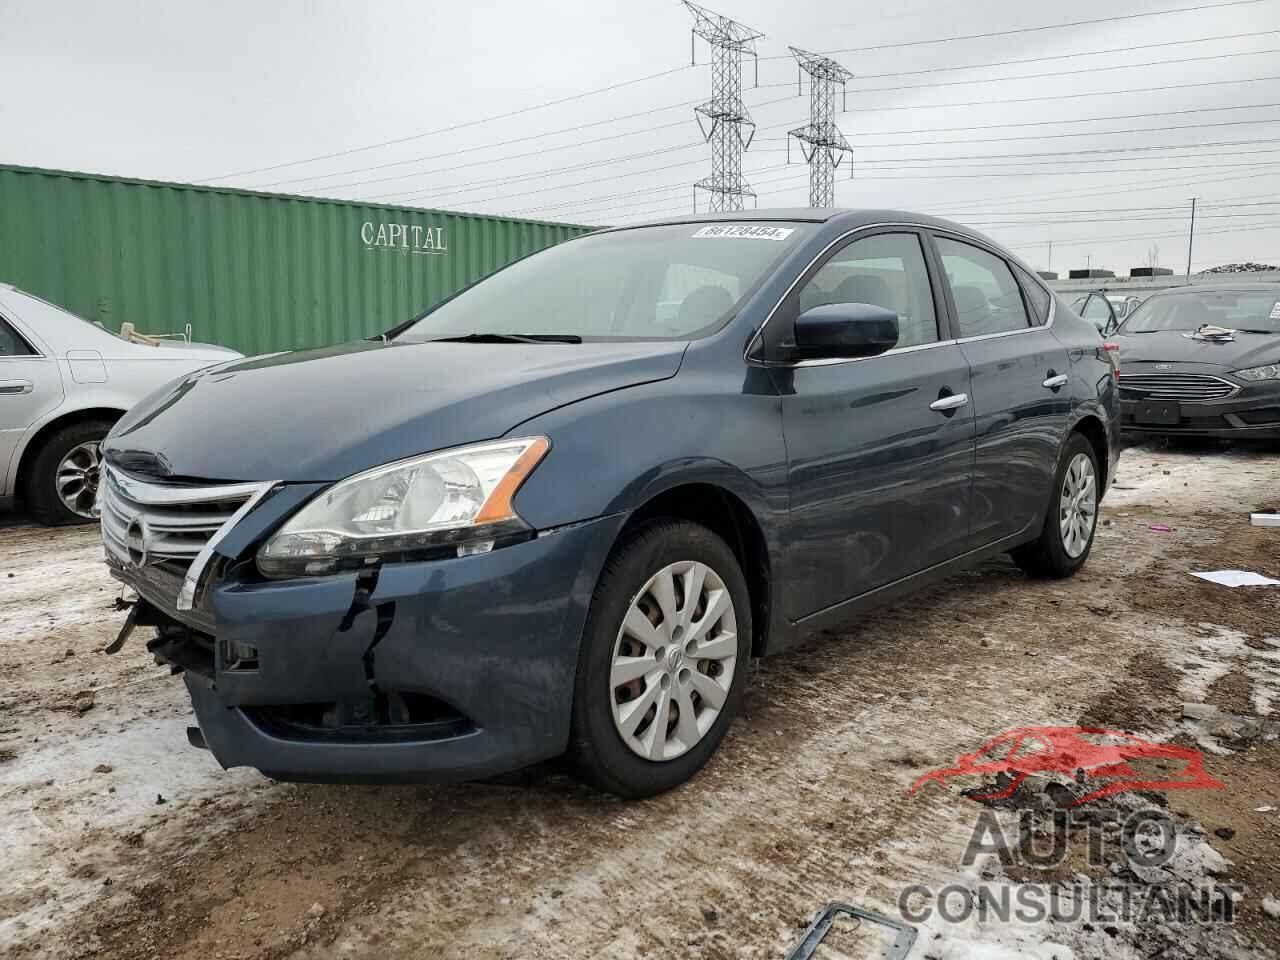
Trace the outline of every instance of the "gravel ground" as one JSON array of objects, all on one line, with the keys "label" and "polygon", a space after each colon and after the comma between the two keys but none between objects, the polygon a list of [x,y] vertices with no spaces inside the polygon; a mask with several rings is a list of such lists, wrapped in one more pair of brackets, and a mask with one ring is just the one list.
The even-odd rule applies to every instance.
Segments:
[{"label": "gravel ground", "polygon": [[[1189,571],[1239,568],[1280,578],[1280,531],[1249,527],[1249,511],[1280,506],[1280,453],[1257,449],[1151,447],[1127,450],[1088,567],[1070,582],[1032,582],[1002,559],[753,668],[745,710],[709,768],[691,784],[651,801],[624,805],[548,772],[518,786],[370,788],[273,784],[252,771],[221,771],[209,755],[185,744],[190,712],[180,683],[149,661],[140,642],[109,658],[100,653],[121,622],[94,529],[45,530],[0,517],[0,837],[0,956],[149,958],[404,957],[782,957],[823,902],[842,900],[897,916],[899,894],[908,884],[1021,884],[1046,879],[988,858],[966,868],[961,857],[982,807],[954,785],[908,792],[914,780],[1016,725],[1102,725],[1199,748],[1223,790],[1169,793],[1169,814],[1179,826],[1179,880],[1233,885],[1239,892],[1234,924],[947,923],[935,915],[922,924],[912,958],[1266,957],[1278,954],[1280,885],[1280,677],[1280,588],[1224,588],[1191,578]],[[826,956],[876,957],[866,926]],[[1184,719],[1185,703],[1206,704],[1222,713]],[[1099,880],[1083,867],[1056,877]],[[1051,793],[1018,793],[1034,805]]]}]

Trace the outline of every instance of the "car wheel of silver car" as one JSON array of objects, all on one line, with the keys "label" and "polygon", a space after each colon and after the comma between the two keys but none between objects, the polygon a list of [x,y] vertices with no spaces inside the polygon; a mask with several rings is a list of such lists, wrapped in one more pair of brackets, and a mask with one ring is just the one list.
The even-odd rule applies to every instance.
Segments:
[{"label": "car wheel of silver car", "polygon": [[711,530],[683,521],[650,522],[625,538],[610,557],[593,597],[580,657],[574,706],[572,756],[582,777],[605,790],[630,798],[648,796],[675,786],[692,776],[711,757],[740,703],[750,651],[751,611],[746,582],[734,552]]},{"label": "car wheel of silver car", "polygon": [[1031,576],[1058,578],[1070,576],[1083,565],[1091,549],[1096,531],[1101,490],[1101,476],[1096,453],[1088,439],[1079,433],[1072,433],[1061,456],[1055,476],[1050,506],[1038,539],[1011,552],[1012,559]]},{"label": "car wheel of silver car", "polygon": [[25,496],[29,510],[38,521],[47,525],[65,525],[91,522],[95,520],[94,510],[100,473],[100,445],[112,425],[111,421],[94,419],[73,424],[53,432],[36,451],[26,474]]}]

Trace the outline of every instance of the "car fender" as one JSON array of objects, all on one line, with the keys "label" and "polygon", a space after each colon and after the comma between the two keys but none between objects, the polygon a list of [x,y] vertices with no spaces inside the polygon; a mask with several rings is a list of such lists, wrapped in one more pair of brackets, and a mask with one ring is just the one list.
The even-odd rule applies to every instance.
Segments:
[{"label": "car fender", "polygon": [[750,511],[759,526],[775,570],[781,553],[778,546],[787,516],[786,453],[782,435],[780,400],[774,391],[724,395],[711,388],[712,380],[686,369],[668,381],[641,385],[587,399],[527,420],[510,431],[511,436],[545,435],[553,448],[517,494],[513,502],[520,515],[536,529],[543,530],[604,516],[632,513],[657,496],[685,484],[711,484],[733,495]]}]

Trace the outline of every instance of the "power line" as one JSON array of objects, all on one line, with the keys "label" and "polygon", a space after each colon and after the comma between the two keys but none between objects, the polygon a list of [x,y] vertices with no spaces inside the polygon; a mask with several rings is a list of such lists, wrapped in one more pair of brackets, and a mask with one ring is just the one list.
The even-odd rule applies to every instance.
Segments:
[{"label": "power line", "polygon": [[[693,105],[700,101],[693,100],[614,117],[610,117],[573,126],[459,149],[444,153],[420,156],[368,166],[347,169],[277,181],[253,187],[252,189],[261,189],[300,182],[381,170],[414,163],[446,158],[484,150],[493,150],[501,147],[618,122],[624,120],[647,116]],[[620,136],[632,135],[649,132],[657,128],[642,128]],[[576,146],[597,141],[580,141],[565,146]],[[551,146],[548,150],[565,148]]]},{"label": "power line", "polygon": [[[340,183],[318,185],[311,190],[338,190],[427,176],[434,176],[513,159],[541,156],[545,153],[614,139],[619,139],[684,125],[683,120],[617,135],[537,150],[521,154],[508,155],[439,168],[412,171],[392,176]],[[516,179],[537,175],[550,175],[556,172],[570,171],[596,165],[621,162],[650,155],[653,150],[614,158],[605,158],[585,164],[557,167],[550,170],[521,176]],[[756,107],[764,107],[791,101],[791,96],[762,102]],[[679,147],[669,147],[660,149],[690,149],[698,144],[689,144]],[[374,168],[357,168],[345,172],[352,173],[379,169]],[[409,191],[400,191],[383,196],[398,196]],[[310,179],[319,179],[327,175],[318,175]],[[476,181],[480,183],[493,181]]]},{"label": "power line", "polygon": [[992,138],[993,137],[923,141],[913,141],[890,143],[868,143],[860,142],[856,145],[861,148],[872,148],[979,143],[1002,143],[1028,140],[1059,139],[1112,135],[1129,135],[1172,131],[1273,123],[1280,122],[1280,117],[1248,120],[1224,121],[1151,127],[1142,127],[1111,131],[1102,130]]},{"label": "power line", "polygon": [[[682,192],[685,198],[689,198],[689,183],[676,182],[615,195],[601,196],[526,208],[522,211],[516,211],[511,215],[523,215],[532,211],[571,208],[575,211],[574,216],[581,216],[581,211],[603,207],[607,210],[613,208],[616,199],[650,194]],[[787,182],[797,186],[801,185],[804,171],[792,166],[789,172],[781,176],[755,180],[757,184],[764,185]],[[616,206],[633,206],[642,204],[665,203],[669,199],[646,196],[636,200],[626,201]],[[762,173],[787,170],[789,165],[781,164],[759,168],[753,172],[753,176]]]},{"label": "power line", "polygon": [[[619,174],[567,184],[558,184],[514,193],[491,197],[481,200],[460,201],[475,204],[484,203],[553,190],[567,189],[597,183],[612,183],[620,176],[635,176],[686,167],[703,162],[699,160],[693,160]],[[663,150],[654,153],[670,152]]]},{"label": "power line", "polygon": [[[1033,159],[1049,159],[1074,156],[1097,156],[1121,153],[1150,153],[1168,150],[1193,149],[1280,143],[1280,138],[1257,138],[1241,140],[1121,147],[1095,148],[1081,150],[950,156],[928,156],[924,157],[906,156],[859,160],[863,164],[950,161],[980,161],[1009,160],[1022,158]],[[909,143],[889,146],[914,146]],[[1210,158],[1216,155],[1210,154],[1205,157]]]},{"label": "power line", "polygon": [[[379,199],[399,197],[408,199],[426,194],[445,195],[466,191],[470,189],[504,185],[530,180],[539,179],[651,157],[660,154],[675,153],[698,148],[702,144],[694,143],[685,143],[677,146],[661,147],[619,157],[607,158],[532,172],[520,175],[489,178],[451,186],[439,187],[419,191],[416,187],[379,195]],[[332,189],[342,189],[365,185],[364,181],[332,186]],[[416,175],[424,176],[448,172],[450,168],[437,171],[423,171]],[[618,176],[630,175],[623,173]]]},{"label": "power line", "polygon": [[[1186,237],[1185,230],[1172,233],[1157,234],[1143,233],[1117,237],[1096,235],[1091,237],[1072,238],[1064,240],[1055,237],[1052,242],[1057,246],[1072,246],[1127,242],[1137,240],[1151,240]],[[1219,235],[1238,232],[1238,225],[1203,231],[1206,235]],[[1280,228],[1280,220],[1267,223],[1253,225],[1253,229],[1258,230]],[[1047,240],[1037,243],[1029,242],[1017,244],[1017,249],[1025,249],[1035,246],[1043,245]]]},{"label": "power line", "polygon": [[[927,133],[1012,128],[1117,120],[1142,119],[1157,117],[1183,115],[1197,113],[1257,109],[1280,107],[1280,101],[1261,104],[1220,106],[1222,107],[1200,107],[1169,111],[1163,111],[1124,115],[1104,115],[1093,117],[1069,118],[1062,119],[977,125],[969,124],[947,127],[915,128],[904,130],[866,131],[863,136],[905,135]],[[785,138],[762,138],[762,142],[783,142]]]},{"label": "power line", "polygon": [[973,69],[986,69],[994,67],[1030,64],[1064,59],[1115,54],[1129,54],[1134,51],[1236,39],[1244,39],[1280,33],[1280,29],[1266,30],[1133,45],[1122,47],[1002,61],[988,61],[978,64],[933,67],[913,70],[873,74],[859,73],[860,79],[880,79]]},{"label": "power line", "polygon": [[[1135,148],[1112,148],[1105,150],[1045,152],[1001,155],[993,157],[914,157],[860,161],[864,163],[887,164],[903,164],[921,162],[978,160],[982,161],[1008,159],[1023,156],[1032,159],[1014,163],[987,163],[987,167],[1021,166],[1035,166],[1034,160],[1042,158],[1051,161],[1054,166],[1071,163],[1119,163],[1145,159],[1141,157],[1098,158],[1097,153],[1128,152],[1132,150],[1168,150],[1251,143],[1275,143],[1275,139],[1226,142],[1219,144],[1170,145],[1163,147]],[[695,149],[699,144],[689,144],[681,147],[661,148],[628,157],[595,161],[570,168],[558,168],[514,177],[491,179],[411,194],[392,194],[384,196],[409,199],[429,193],[436,197],[445,197],[478,189],[503,187],[585,169],[592,169],[627,160]],[[1211,161],[1218,158],[1274,153],[1280,146],[1264,150],[1246,151],[1229,151],[1217,154],[1195,154],[1169,156],[1161,159],[1192,159]],[[617,173],[606,179],[611,182],[622,177],[630,177],[667,169],[692,165],[698,161],[688,161],[679,164]],[[868,168],[868,172],[920,169],[934,171],[948,167],[899,165]],[[546,187],[534,192],[568,188],[579,184],[559,184]],[[1254,166],[1260,164],[1208,164],[1221,167]],[[1079,154],[1089,154],[1087,159],[1062,159]],[[1082,171],[1063,172],[1105,174],[1109,171]],[[1205,163],[1197,167],[1155,169],[1204,169]],[[1037,175],[1032,171],[1025,171],[1015,175]],[[598,179],[580,183],[606,182]],[[860,174],[860,179],[874,179]],[[505,196],[523,196],[519,193]]]},{"label": "power line", "polygon": [[[653,133],[666,129],[687,126],[687,121],[681,120],[628,133],[608,136],[560,146],[548,147],[517,154],[504,154],[495,157],[429,170],[417,170],[394,175],[335,184],[322,185],[317,189],[345,189],[393,182],[417,177],[448,173],[471,168],[533,157],[540,157],[547,153],[565,149],[576,149],[582,146],[611,141],[639,134]],[[631,157],[647,156],[651,153],[632,154]],[[576,169],[571,166],[563,169]],[[280,184],[270,184],[266,186],[275,186]]]},{"label": "power line", "polygon": [[[1046,221],[1012,221],[972,218],[967,221],[971,224],[985,228],[1017,229],[1028,227],[1061,226],[1080,224],[1085,225],[1107,223],[1127,223],[1185,221],[1188,217],[1184,208],[1182,212],[1159,216],[1095,217],[1080,219],[1057,219]],[[1211,216],[1198,214],[1199,219],[1236,220],[1244,218],[1276,217],[1277,211],[1262,211],[1253,213],[1237,213],[1219,214]],[[1251,225],[1243,224],[1246,228]]]},{"label": "power line", "polygon": [[[700,100],[691,100],[678,103],[542,132],[436,154],[426,155],[367,166],[328,172],[252,185],[250,189],[265,189],[304,182],[404,166],[414,163],[447,158],[573,132],[696,105]],[[1214,40],[1233,39],[1280,33],[1280,29],[1159,43],[1107,50],[1086,52],[985,64],[981,66],[994,66],[1036,62],[1071,57],[1093,56],[1156,47],[1206,42]],[[604,138],[548,147],[547,151],[573,148],[578,146],[647,133],[655,129],[663,129],[675,124],[668,124],[653,128],[646,128]],[[1161,116],[1213,110],[1248,109],[1248,107],[1222,107],[1120,116],[1113,119],[1133,119],[1146,116]],[[863,78],[919,74],[947,70],[975,69],[971,66],[939,67],[921,71],[907,71],[897,74],[863,75]],[[944,131],[954,129],[985,129],[989,127],[935,128],[931,130],[899,131],[876,131],[876,135],[883,134]],[[755,106],[760,107],[788,101],[791,97],[766,101]],[[783,84],[768,84],[763,86],[770,87],[791,86],[789,81]],[[1037,125],[1025,124],[988,125],[992,127]],[[1040,123],[1077,122],[1073,121],[1040,121]]]},{"label": "power line", "polygon": [[1007,77],[952,80],[888,87],[871,87],[855,88],[849,92],[858,94],[907,91],[942,86],[985,84],[1097,73],[1107,71],[1189,63],[1238,57],[1278,53],[1277,48],[1264,50],[1232,52],[1191,57],[1133,63],[1115,64],[1077,69]]},{"label": "power line", "polygon": [[[235,177],[250,175],[323,160],[342,157],[476,126],[486,123],[518,116],[538,110],[565,104],[692,69],[692,65],[685,65],[656,73],[615,83],[599,88],[502,113],[407,136],[310,157],[208,178],[202,182],[210,183]],[[1260,0],[1238,0],[1238,2],[1260,2]]]},{"label": "power line", "polygon": [[[677,201],[674,196],[640,198],[617,204],[607,202],[597,202],[586,207],[575,208],[573,215],[577,220],[592,219],[611,214],[616,211],[625,210],[627,216],[646,214],[656,208],[665,209]],[[758,185],[766,185],[786,182],[798,187],[804,182],[798,178],[800,174],[794,170],[789,174],[779,177],[754,181]],[[681,192],[685,195],[678,201],[688,205],[690,201],[689,184],[679,183],[662,188],[668,192]],[[784,165],[778,168],[762,168],[762,170],[783,169]]]},{"label": "power line", "polygon": [[[1109,23],[1212,9],[1255,4],[1265,0],[1228,0],[1228,2],[1216,3],[1082,20],[974,34],[956,35],[946,37],[881,44],[821,51],[827,55],[903,48],[917,46],[941,44],[967,40],[1004,37],[1094,24]],[[760,58],[764,60],[787,59],[781,55]],[[857,29],[863,29],[866,25],[858,24]]]},{"label": "power line", "polygon": [[[577,169],[585,169],[589,165],[577,165],[569,168],[555,168],[551,170],[538,172],[516,178],[509,178],[501,182],[513,182],[520,180],[554,175],[559,172],[571,172]],[[620,163],[650,155],[651,152],[593,161],[589,166],[597,166],[616,163]],[[411,199],[434,192],[432,189],[422,191],[400,191],[388,194],[380,195],[379,199],[400,197]],[[415,172],[411,176],[432,176],[449,173],[468,165],[462,165]],[[324,185],[323,190],[337,190],[366,185],[371,181],[357,181],[349,183]],[[491,179],[476,182],[453,188],[443,188],[445,193],[454,192],[473,185],[480,186],[497,183]],[[1239,81],[1213,81],[1210,85],[1221,83],[1254,82],[1280,78],[1274,77],[1253,78]],[[793,98],[787,97],[766,101],[757,105],[757,108],[787,102]],[[1147,88],[1135,90],[1112,91],[1113,94],[1120,94],[1146,92],[1152,89],[1169,89],[1168,88]],[[1068,99],[1086,95],[1067,94],[1060,97],[1052,97],[1030,98],[1037,100]],[[692,149],[693,144],[682,147],[664,148],[674,150]],[[775,127],[781,129],[788,124],[780,124]],[[999,103],[1004,101],[985,101],[992,103]],[[894,107],[885,109],[903,109]],[[382,182],[380,179],[371,182]],[[1204,84],[1192,84],[1195,86]]]},{"label": "power line", "polygon": [[891,111],[933,109],[945,109],[961,107],[988,106],[1110,96],[1207,87],[1278,80],[1280,76],[1271,75],[1262,77],[1174,84],[1128,89],[1030,97],[941,104],[916,104],[874,107],[850,107],[846,112],[877,113]]},{"label": "power line", "polygon": [[[1110,172],[1130,173],[1135,172],[1167,172],[1173,170],[1204,170],[1206,165],[1172,167],[1128,168],[1122,171],[1076,170],[1040,173],[1035,171],[985,173],[951,173],[939,174],[932,172],[899,176],[864,175],[860,174],[852,181],[845,182],[909,180],[992,179],[1015,177],[1025,178],[1039,176],[1073,176],[1104,175]],[[1272,163],[1259,163],[1211,165],[1220,168],[1229,168],[1271,166],[1280,166],[1280,159]]]}]

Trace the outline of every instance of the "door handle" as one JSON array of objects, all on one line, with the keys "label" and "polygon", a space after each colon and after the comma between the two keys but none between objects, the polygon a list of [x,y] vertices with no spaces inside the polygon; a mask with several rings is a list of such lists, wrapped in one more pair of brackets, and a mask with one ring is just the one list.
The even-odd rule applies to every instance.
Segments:
[{"label": "door handle", "polygon": [[952,411],[968,404],[969,397],[964,393],[950,394],[939,398],[930,404],[930,409],[935,411],[942,412]]},{"label": "door handle", "polygon": [[1054,374],[1050,370],[1050,376],[1042,382],[1043,387],[1056,390],[1066,385],[1069,381],[1069,376],[1060,374]]},{"label": "door handle", "polygon": [[28,380],[0,380],[0,395],[15,395],[30,394],[33,390],[33,383]]}]

